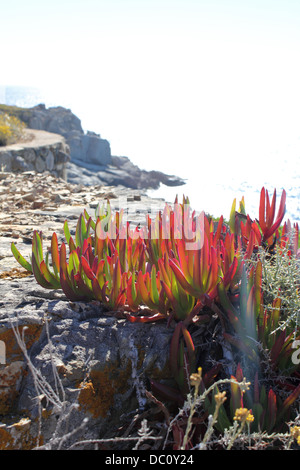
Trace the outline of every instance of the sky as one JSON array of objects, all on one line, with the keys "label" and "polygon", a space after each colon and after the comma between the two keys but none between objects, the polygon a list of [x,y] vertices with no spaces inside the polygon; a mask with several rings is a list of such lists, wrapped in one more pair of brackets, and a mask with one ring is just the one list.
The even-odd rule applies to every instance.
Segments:
[{"label": "sky", "polygon": [[147,169],[157,169],[171,173],[173,168],[183,176],[190,174],[190,161],[196,162],[195,171],[201,172],[201,168],[219,168],[218,176],[235,161],[252,169],[256,164],[288,153],[288,147],[300,149],[300,0],[47,0],[0,0],[1,42],[0,85],[33,86],[50,89],[80,117],[85,128],[98,132],[110,141],[113,154],[126,155]]}]

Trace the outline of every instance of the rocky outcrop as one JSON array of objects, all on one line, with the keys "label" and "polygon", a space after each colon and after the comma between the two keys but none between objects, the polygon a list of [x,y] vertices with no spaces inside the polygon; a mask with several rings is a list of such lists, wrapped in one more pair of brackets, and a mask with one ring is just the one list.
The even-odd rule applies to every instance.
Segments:
[{"label": "rocky outcrop", "polygon": [[36,171],[40,173],[47,171],[56,176],[66,179],[66,165],[70,158],[69,150],[64,138],[60,135],[39,130],[25,129],[22,141],[5,147],[0,147],[0,166],[4,171],[11,172],[15,172]]},{"label": "rocky outcrop", "polygon": [[39,105],[20,112],[19,117],[26,123],[29,128],[43,130],[57,134],[60,134],[66,136],[71,132],[77,132],[83,134],[83,131],[80,119],[76,116],[70,110],[60,106],[56,107],[46,108],[44,104]]},{"label": "rocky outcrop", "polygon": [[61,445],[63,449],[74,445],[80,449],[79,441],[113,437],[134,411],[144,411],[147,403],[146,391],[149,379],[161,380],[169,377],[168,358],[169,346],[172,330],[164,324],[134,324],[119,318],[112,312],[105,311],[99,303],[70,303],[60,291],[47,291],[37,285],[30,275],[21,279],[0,280],[1,295],[0,326],[0,340],[6,345],[6,363],[0,366],[0,413],[2,417],[0,425],[0,450],[30,449],[43,444],[54,450]]},{"label": "rocky outcrop", "polygon": [[80,119],[72,113],[72,111],[63,107],[53,107],[47,108],[42,103],[40,105],[27,109],[18,108],[18,117],[25,122],[28,127],[32,129],[44,130],[50,132],[62,135],[70,149],[70,153],[71,161],[67,163],[67,177],[70,182],[88,185],[100,184],[109,185],[123,185],[130,188],[137,189],[157,189],[161,183],[170,186],[176,186],[184,184],[184,180],[176,176],[168,175],[158,171],[148,171],[141,169],[130,161],[128,157],[111,155],[111,150],[109,142],[98,134],[89,131],[85,133],[82,128]]},{"label": "rocky outcrop", "polygon": [[86,162],[104,165],[111,163],[111,154],[109,142],[93,132],[89,132],[85,134],[82,128],[80,119],[76,116],[70,110],[60,106],[47,108],[43,104],[31,108],[29,113],[20,114],[22,119],[26,122],[27,126],[32,129],[38,129],[62,135],[65,139],[70,149],[71,159],[79,160],[84,163]]},{"label": "rocky outcrop", "polygon": [[69,131],[65,136],[67,140],[69,146],[73,161],[80,160],[83,164],[88,163],[98,165],[109,165],[112,163],[110,145],[107,140],[103,139],[98,135],[89,131],[86,135],[77,131]]},{"label": "rocky outcrop", "polygon": [[73,183],[80,184],[87,186],[91,185],[102,184],[111,186],[122,185],[128,188],[137,189],[158,189],[161,183],[170,186],[177,186],[183,184],[183,181],[175,177],[156,171],[148,171],[142,170],[131,162],[128,157],[118,157],[112,156],[112,165],[101,165],[88,163],[84,163],[79,160],[75,160],[68,162],[67,167],[68,180]]}]

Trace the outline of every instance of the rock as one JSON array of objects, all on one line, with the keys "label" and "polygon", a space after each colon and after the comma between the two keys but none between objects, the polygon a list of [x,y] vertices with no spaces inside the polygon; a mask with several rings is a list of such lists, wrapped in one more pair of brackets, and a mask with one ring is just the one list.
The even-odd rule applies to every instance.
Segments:
[{"label": "rock", "polygon": [[53,153],[49,150],[47,155],[46,158],[46,168],[48,171],[52,171],[54,168],[55,163],[55,159]]},{"label": "rock", "polygon": [[85,153],[86,161],[89,162],[103,165],[107,165],[111,164],[111,156],[110,145],[108,141],[104,139],[102,139],[95,135],[91,134],[87,134],[82,137],[83,145],[84,150],[85,148]]},{"label": "rock", "polygon": [[27,124],[29,128],[43,130],[54,133],[59,134],[64,136],[67,133],[73,130],[83,133],[83,130],[81,124],[80,119],[76,116],[70,110],[60,106],[54,107],[46,108],[44,104],[39,105],[29,109],[20,114],[20,118]]},{"label": "rock", "polygon": [[[61,106],[46,108],[43,104],[27,109],[18,108],[18,117],[26,123],[29,128],[58,134],[64,137],[69,148],[71,160],[67,165],[67,174],[56,159],[56,170],[59,176],[63,175],[71,182],[77,184],[81,183],[87,185],[101,184],[110,185],[122,185],[129,188],[140,189],[158,189],[161,183],[170,186],[178,186],[186,183],[181,178],[156,171],[146,171],[139,168],[130,161],[128,157],[118,156],[112,156],[109,142],[98,134],[90,131],[84,132],[82,128],[80,119],[72,113],[72,111]],[[0,163],[7,167],[7,171],[11,171],[11,166],[5,155],[0,155]],[[68,160],[65,159],[62,165]]]},{"label": "rock", "polygon": [[26,162],[24,158],[20,155],[14,155],[12,161],[12,167],[13,171],[20,171],[24,172],[26,171],[33,170],[34,168],[33,164],[29,163]]},{"label": "rock", "polygon": [[171,186],[178,186],[184,184],[184,181],[174,176],[166,175],[160,172],[142,170],[131,162],[127,157],[112,157],[112,164],[104,166],[76,160],[67,163],[67,179],[74,184],[83,184],[87,186],[101,184],[112,186],[122,185],[128,188],[137,189],[158,189],[161,183]]},{"label": "rock", "polygon": [[82,128],[80,119],[71,112],[73,111],[60,106],[47,108],[42,104],[29,109],[29,111],[20,114],[20,118],[23,119],[29,128],[39,130],[44,130],[48,132],[61,135],[65,138],[70,149],[71,159],[78,159],[84,162],[88,162],[105,165],[111,163],[111,156],[110,145],[108,141],[103,139],[97,134],[93,132],[88,132],[85,134]]},{"label": "rock", "polygon": [[11,172],[12,170],[12,159],[10,153],[6,151],[7,152],[3,151],[4,152],[0,152],[0,169],[3,173],[3,171]]},{"label": "rock", "polygon": [[31,435],[31,429],[32,423],[30,419],[26,418],[21,418],[20,420],[11,424],[0,424],[0,450],[29,450],[33,448],[37,443],[37,438]]},{"label": "rock", "polygon": [[[69,446],[81,439],[96,439],[113,436],[122,422],[122,416],[127,416],[137,409],[142,410],[146,403],[146,384],[149,379],[170,379],[168,360],[169,347],[172,330],[165,323],[141,324],[133,324],[124,319],[119,319],[111,312],[106,311],[99,303],[70,303],[60,291],[47,291],[36,284],[31,277],[11,280],[0,280],[2,299],[0,310],[0,337],[7,343],[6,356],[6,365],[0,366],[0,381],[3,396],[1,414],[9,418],[13,412],[31,425],[27,429],[29,442],[33,442],[38,436],[39,409],[42,405],[41,434],[44,443],[49,442],[57,430],[57,419],[63,419],[61,413],[65,413],[65,420],[70,419],[70,430],[75,434],[66,442]],[[13,327],[18,329],[21,335],[24,327],[24,339],[31,364],[29,368],[40,372],[35,376],[30,371],[23,373],[28,366],[24,359],[13,331]],[[12,439],[6,449],[20,448],[24,435]],[[12,438],[12,426],[4,426],[2,431]],[[61,433],[56,436],[64,439],[64,426],[62,426]],[[84,419],[88,419],[87,425],[81,428]],[[39,381],[39,394],[35,388]]]},{"label": "rock", "polygon": [[35,163],[36,170],[39,172],[44,172],[46,169],[46,164],[44,160],[43,160],[41,156],[38,156]]},{"label": "rock", "polygon": [[26,365],[25,365],[24,361],[13,361],[8,365],[3,367],[0,371],[0,414],[4,415],[12,410],[17,396],[19,391]]},{"label": "rock", "polygon": [[36,158],[36,154],[34,150],[31,148],[26,148],[28,149],[24,149],[23,156],[23,157],[27,162],[32,163],[34,162]]},{"label": "rock", "polygon": [[69,146],[70,147],[71,157],[72,160],[78,160],[83,163],[94,163],[100,165],[106,165],[111,163],[111,155],[110,146],[108,141],[100,138],[96,135],[90,133],[86,135],[77,131],[73,131],[65,135]]}]

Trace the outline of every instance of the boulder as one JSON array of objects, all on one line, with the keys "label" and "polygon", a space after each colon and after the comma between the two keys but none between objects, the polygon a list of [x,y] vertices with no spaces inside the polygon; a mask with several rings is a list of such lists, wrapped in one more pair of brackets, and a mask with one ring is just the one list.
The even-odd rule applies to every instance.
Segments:
[{"label": "boulder", "polygon": [[71,158],[73,161],[77,160],[83,163],[81,164],[88,163],[102,165],[106,165],[111,164],[111,156],[110,145],[108,141],[104,139],[102,139],[96,135],[84,134],[77,131],[71,131],[66,134],[67,141],[70,148]]},{"label": "boulder", "polygon": [[[65,443],[69,446],[81,440],[111,437],[122,423],[132,412],[143,411],[146,405],[146,391],[149,379],[170,379],[168,363],[169,347],[172,331],[165,323],[134,324],[105,309],[100,303],[69,302],[61,291],[48,291],[40,287],[31,275],[20,279],[0,280],[2,296],[0,312],[0,338],[6,346],[6,363],[0,366],[1,413],[9,425],[2,424],[2,429],[11,437],[0,444],[1,449],[19,449],[24,447],[24,428],[19,436],[12,424],[12,416],[16,415],[31,424],[27,431],[26,442],[37,443],[40,418],[42,443],[49,443],[54,436],[61,439],[65,436],[65,425],[70,418],[70,432],[75,432]],[[20,346],[20,340],[23,336],[26,355]],[[61,429],[57,429],[59,419]]]}]

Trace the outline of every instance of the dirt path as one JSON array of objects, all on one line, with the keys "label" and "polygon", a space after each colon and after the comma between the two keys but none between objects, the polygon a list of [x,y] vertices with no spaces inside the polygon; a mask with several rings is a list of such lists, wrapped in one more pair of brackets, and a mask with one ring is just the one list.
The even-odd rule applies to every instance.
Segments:
[{"label": "dirt path", "polygon": [[9,145],[4,147],[0,147],[0,151],[5,151],[5,152],[22,148],[35,148],[49,145],[53,145],[60,142],[65,142],[64,137],[58,134],[50,133],[42,130],[24,129],[24,136],[22,140],[14,144]]}]

